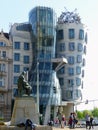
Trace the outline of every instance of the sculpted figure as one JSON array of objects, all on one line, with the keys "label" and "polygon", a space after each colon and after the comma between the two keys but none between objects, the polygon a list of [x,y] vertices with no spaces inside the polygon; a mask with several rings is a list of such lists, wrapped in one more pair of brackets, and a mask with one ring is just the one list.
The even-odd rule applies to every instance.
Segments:
[{"label": "sculpted figure", "polygon": [[23,73],[19,76],[18,81],[18,96],[28,95],[28,97],[31,93],[32,88],[26,80],[25,77],[26,72],[21,72]]}]

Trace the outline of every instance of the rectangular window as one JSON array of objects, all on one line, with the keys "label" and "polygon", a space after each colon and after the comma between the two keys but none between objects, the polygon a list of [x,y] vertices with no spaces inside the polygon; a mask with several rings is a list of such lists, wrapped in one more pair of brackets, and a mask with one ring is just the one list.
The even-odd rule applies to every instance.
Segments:
[{"label": "rectangular window", "polygon": [[75,33],[74,29],[69,29],[69,39],[71,39],[75,38]]},{"label": "rectangular window", "polygon": [[81,68],[82,67],[78,66],[76,68],[76,74],[81,74]]},{"label": "rectangular window", "polygon": [[70,42],[69,45],[69,51],[74,51],[75,49],[75,43],[74,42]]},{"label": "rectangular window", "polygon": [[6,65],[4,64],[0,64],[0,70],[1,72],[5,72],[6,70]]},{"label": "rectangular window", "polygon": [[68,79],[68,87],[74,87],[74,80],[72,79]]},{"label": "rectangular window", "polygon": [[29,64],[29,56],[24,56],[24,64]]},{"label": "rectangular window", "polygon": [[24,43],[24,50],[29,50],[30,48],[30,44],[25,42]]},{"label": "rectangular window", "polygon": [[20,49],[20,42],[14,42],[14,49]]},{"label": "rectangular window", "polygon": [[13,90],[13,95],[15,98],[18,94],[18,90],[19,89],[15,88]]},{"label": "rectangular window", "polygon": [[82,56],[81,55],[77,55],[77,63],[81,63],[82,61]]},{"label": "rectangular window", "polygon": [[17,84],[17,82],[19,77],[18,76],[14,76],[14,80],[13,78],[14,81],[13,82],[16,86]]},{"label": "rectangular window", "polygon": [[64,78],[59,78],[59,81],[61,86],[64,85]]},{"label": "rectangular window", "polygon": [[14,73],[19,73],[20,71],[20,65],[14,65]]},{"label": "rectangular window", "polygon": [[60,40],[64,38],[64,34],[63,30],[58,30],[57,34],[57,38]]},{"label": "rectangular window", "polygon": [[79,86],[81,85],[81,79],[80,78],[76,78],[76,85]]},{"label": "rectangular window", "polygon": [[65,43],[60,43],[59,48],[60,51],[65,51]]},{"label": "rectangular window", "polygon": [[74,64],[74,56],[69,56],[68,59],[68,63],[70,64]]},{"label": "rectangular window", "polygon": [[80,29],[79,32],[79,39],[82,40],[84,39],[84,30]]},{"label": "rectangular window", "polygon": [[79,43],[78,44],[78,50],[79,52],[83,51],[83,44]]},{"label": "rectangular window", "polygon": [[4,85],[4,78],[0,77],[0,87],[3,87]]},{"label": "rectangular window", "polygon": [[14,53],[14,61],[20,61],[20,54],[18,53]]},{"label": "rectangular window", "polygon": [[2,57],[4,57],[5,59],[6,55],[6,51],[2,51]]},{"label": "rectangular window", "polygon": [[74,75],[74,68],[70,68],[72,67],[68,68],[68,73],[70,76]]},{"label": "rectangular window", "polygon": [[73,95],[73,92],[70,90],[66,90],[66,97],[67,99],[71,99]]},{"label": "rectangular window", "polygon": [[64,66],[60,69],[59,69],[57,73],[60,74],[64,74],[65,72],[65,66]]}]

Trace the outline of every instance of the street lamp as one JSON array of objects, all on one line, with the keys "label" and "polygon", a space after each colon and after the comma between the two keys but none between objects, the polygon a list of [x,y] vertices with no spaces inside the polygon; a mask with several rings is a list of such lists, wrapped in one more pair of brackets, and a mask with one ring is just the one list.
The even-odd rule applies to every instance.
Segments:
[{"label": "street lamp", "polygon": [[37,60],[37,103],[38,115],[39,113],[39,62]]}]

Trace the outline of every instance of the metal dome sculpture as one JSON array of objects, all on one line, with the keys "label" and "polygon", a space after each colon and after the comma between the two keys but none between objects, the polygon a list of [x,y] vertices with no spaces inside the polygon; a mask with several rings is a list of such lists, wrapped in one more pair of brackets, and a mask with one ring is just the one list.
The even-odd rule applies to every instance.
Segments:
[{"label": "metal dome sculpture", "polygon": [[77,10],[76,8],[73,12],[69,12],[65,7],[65,12],[62,12],[62,13],[58,19],[58,23],[78,23],[76,24],[81,23],[81,19],[78,13],[77,14]]}]

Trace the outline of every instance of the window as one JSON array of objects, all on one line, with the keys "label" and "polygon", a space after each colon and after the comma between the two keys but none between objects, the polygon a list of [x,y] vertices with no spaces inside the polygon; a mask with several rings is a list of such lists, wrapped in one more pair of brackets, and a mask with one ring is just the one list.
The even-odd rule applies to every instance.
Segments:
[{"label": "window", "polygon": [[4,100],[4,94],[2,93],[0,93],[0,101]]},{"label": "window", "polygon": [[66,90],[66,97],[67,99],[71,99],[73,95],[73,92],[70,90]]},{"label": "window", "polygon": [[82,77],[84,77],[84,70],[82,70]]},{"label": "window", "polygon": [[6,51],[2,51],[2,57],[4,57],[5,59],[6,55]]},{"label": "window", "polygon": [[64,85],[64,79],[63,78],[59,78],[59,81],[61,86]]},{"label": "window", "polygon": [[84,30],[80,29],[79,32],[79,39],[82,40],[84,39]]},{"label": "window", "polygon": [[74,64],[74,56],[69,56],[68,59],[68,63],[70,64]]},{"label": "window", "polygon": [[87,32],[85,35],[85,41],[87,44],[88,41]]},{"label": "window", "polygon": [[65,43],[60,43],[59,48],[60,51],[65,51]]},{"label": "window", "polygon": [[84,46],[84,52],[86,55],[86,46]]},{"label": "window", "polygon": [[18,94],[18,90],[19,89],[15,88],[13,90],[13,95],[15,98]]},{"label": "window", "polygon": [[76,78],[76,85],[79,86],[81,85],[81,79],[80,78]]},{"label": "window", "polygon": [[74,29],[69,29],[69,39],[73,39],[75,37],[75,33]]},{"label": "window", "polygon": [[0,77],[0,87],[3,87],[4,85],[4,78]]},{"label": "window", "polygon": [[81,63],[82,61],[82,56],[81,55],[77,55],[77,63]]},{"label": "window", "polygon": [[83,57],[83,61],[82,65],[85,66],[86,62],[84,58]]},{"label": "window", "polygon": [[70,68],[72,67],[68,68],[68,73],[70,76],[74,75],[74,68]]},{"label": "window", "polygon": [[76,69],[76,74],[81,74],[81,67],[77,66]]},{"label": "window", "polygon": [[20,71],[20,65],[14,65],[14,73],[19,73]]},{"label": "window", "polygon": [[13,80],[14,85],[17,85],[18,79],[19,77],[18,76],[14,76],[14,82]]},{"label": "window", "polygon": [[20,49],[20,42],[14,42],[14,49]]},{"label": "window", "polygon": [[30,48],[30,44],[25,42],[24,45],[24,50],[29,50]]},{"label": "window", "polygon": [[69,49],[70,51],[74,51],[75,49],[75,43],[74,42],[70,42],[69,45]]},{"label": "window", "polygon": [[78,43],[78,50],[79,52],[83,51],[83,45],[80,43]]},{"label": "window", "polygon": [[29,56],[24,56],[24,64],[29,64]]},{"label": "window", "polygon": [[14,53],[14,61],[20,61],[20,54],[18,53]]},{"label": "window", "polygon": [[0,64],[0,71],[5,72],[6,70],[6,65],[4,64]]},{"label": "window", "polygon": [[0,46],[6,46],[6,43],[4,42],[0,42]]},{"label": "window", "polygon": [[68,87],[73,87],[74,85],[74,80],[72,79],[68,79]]},{"label": "window", "polygon": [[57,38],[60,40],[64,38],[64,34],[63,30],[58,30],[57,34]]},{"label": "window", "polygon": [[65,72],[65,66],[63,66],[60,70],[59,69],[57,73],[60,74],[64,74]]}]

